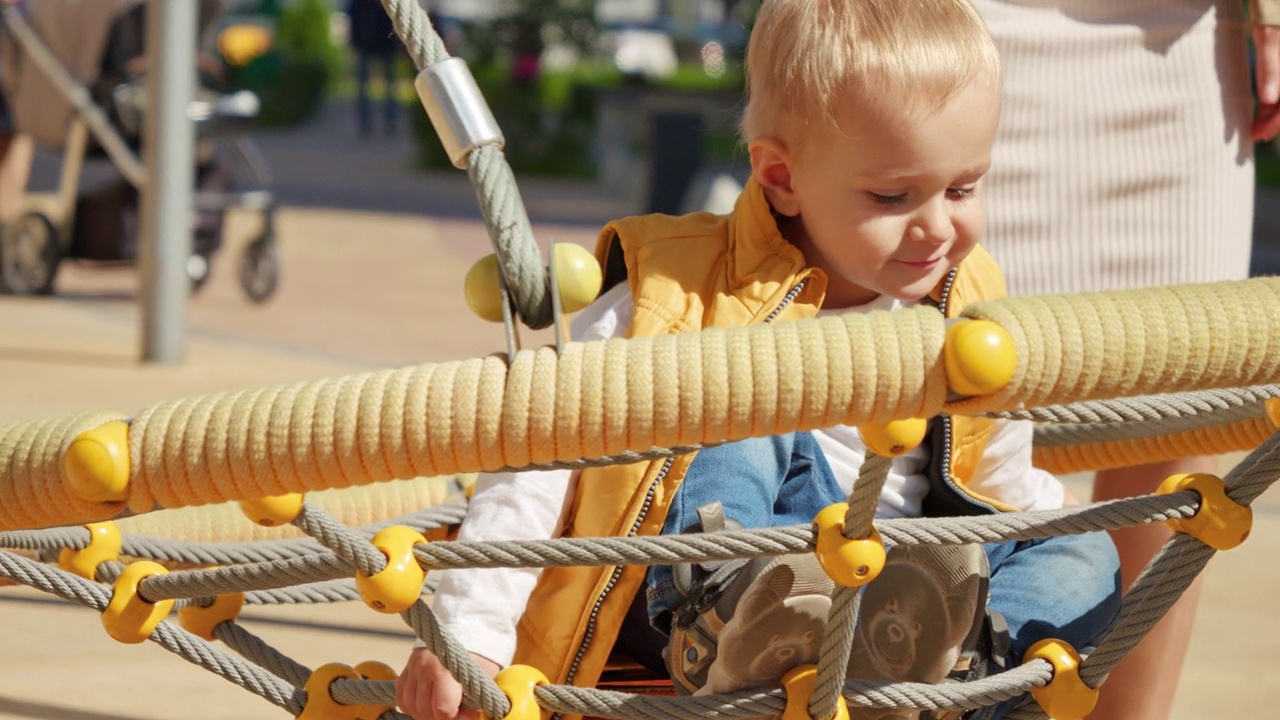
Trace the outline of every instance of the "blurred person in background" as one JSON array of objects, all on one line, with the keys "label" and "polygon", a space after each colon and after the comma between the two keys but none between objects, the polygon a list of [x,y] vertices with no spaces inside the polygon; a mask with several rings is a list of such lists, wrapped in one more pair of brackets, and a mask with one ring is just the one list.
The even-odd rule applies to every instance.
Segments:
[{"label": "blurred person in background", "polygon": [[395,94],[395,58],[401,43],[388,16],[379,0],[349,0],[346,12],[349,18],[349,42],[356,54],[357,109],[359,134],[363,137],[369,137],[373,131],[373,104],[369,92],[372,65],[376,63],[382,71],[385,85],[385,95],[383,99],[384,129],[387,135],[394,134],[397,127],[399,107]]},{"label": "blurred person in background", "polygon": [[[1280,127],[1280,0],[974,0],[1000,51],[1005,71],[1004,108],[987,179],[987,248],[1006,270],[1011,295],[1072,293],[1246,278],[1252,242],[1254,183],[1253,142],[1271,139]],[[1170,714],[1195,615],[1199,581],[1110,675],[1090,720],[1166,720]],[[1217,458],[1202,457],[1100,471],[1094,482],[1093,501],[1150,494],[1167,475],[1217,471]],[[1114,531],[1126,585],[1130,584],[1172,533],[1163,523]],[[1256,49],[1256,109],[1247,56],[1250,34]]]}]

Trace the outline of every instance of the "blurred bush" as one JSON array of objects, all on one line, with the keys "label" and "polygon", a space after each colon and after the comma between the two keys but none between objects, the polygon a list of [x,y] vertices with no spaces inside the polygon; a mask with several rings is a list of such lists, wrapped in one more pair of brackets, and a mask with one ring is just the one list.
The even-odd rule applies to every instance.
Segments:
[{"label": "blurred bush", "polygon": [[298,124],[312,117],[319,108],[331,83],[340,71],[343,56],[332,40],[330,29],[332,11],[331,2],[324,0],[294,0],[279,7],[277,2],[263,2],[265,13],[278,15],[273,43],[270,49],[243,65],[229,67],[228,80],[234,86],[254,90],[263,102],[259,122],[264,125],[285,126]]}]

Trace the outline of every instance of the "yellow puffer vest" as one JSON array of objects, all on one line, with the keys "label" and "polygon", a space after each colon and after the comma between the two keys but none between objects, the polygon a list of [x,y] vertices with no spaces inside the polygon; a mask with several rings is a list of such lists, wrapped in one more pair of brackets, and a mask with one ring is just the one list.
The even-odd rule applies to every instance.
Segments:
[{"label": "yellow puffer vest", "polygon": [[[630,336],[655,336],[718,326],[741,326],[814,317],[822,302],[828,280],[821,270],[807,267],[801,252],[781,237],[761,188],[752,180],[728,217],[702,213],[679,217],[653,215],[620,219],[603,228],[596,252],[607,274],[624,262],[635,308]],[[553,682],[592,687],[598,680],[630,604],[642,585],[646,567],[563,567],[544,570],[519,625],[515,662],[537,667]],[[564,535],[570,537],[656,535],[662,529],[670,502],[694,455],[581,471]],[[978,247],[932,294],[950,318],[966,303],[1005,295],[1004,280],[992,258]],[[990,421],[957,417],[934,436],[946,437],[948,472],[938,474],[941,493],[963,491],[985,447]],[[990,499],[975,497],[961,513],[1010,509]]]}]

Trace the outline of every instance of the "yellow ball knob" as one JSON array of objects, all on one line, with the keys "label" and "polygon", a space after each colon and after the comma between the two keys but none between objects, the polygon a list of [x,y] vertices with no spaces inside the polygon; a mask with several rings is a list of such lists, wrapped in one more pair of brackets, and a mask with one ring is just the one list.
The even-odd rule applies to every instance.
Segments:
[{"label": "yellow ball knob", "polygon": [[113,421],[82,433],[72,440],[62,458],[61,467],[63,476],[69,487],[77,496],[92,502],[121,502],[127,499],[131,464],[128,439],[128,424],[121,421]]},{"label": "yellow ball knob", "polygon": [[489,254],[478,261],[471,267],[464,279],[464,295],[468,306],[474,314],[484,320],[492,322],[503,322],[504,318],[499,266],[496,254]]},{"label": "yellow ball knob", "polygon": [[921,418],[902,419],[883,423],[868,423],[858,426],[858,431],[863,442],[871,452],[882,457],[898,457],[911,451],[923,441],[928,430],[928,422]]},{"label": "yellow ball knob", "polygon": [[603,281],[602,270],[595,256],[582,246],[570,243],[557,243],[552,247],[562,312],[567,313],[576,312],[586,307],[598,297]]},{"label": "yellow ball knob", "polygon": [[301,514],[304,501],[303,495],[299,493],[290,493],[285,495],[271,496],[241,500],[239,504],[242,512],[252,521],[264,527],[274,527],[289,524]]},{"label": "yellow ball knob", "polygon": [[1004,389],[1013,378],[1017,364],[1017,354],[1012,338],[1006,330],[993,322],[985,320],[960,320],[947,327],[944,348],[944,362],[948,383],[951,390],[962,396],[975,396],[988,395]]}]

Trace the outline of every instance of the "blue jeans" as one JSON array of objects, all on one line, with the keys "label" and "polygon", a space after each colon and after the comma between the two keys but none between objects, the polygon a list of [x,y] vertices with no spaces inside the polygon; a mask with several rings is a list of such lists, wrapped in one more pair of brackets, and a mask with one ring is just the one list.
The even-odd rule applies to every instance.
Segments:
[{"label": "blue jeans", "polygon": [[[1005,617],[1011,640],[1005,667],[1017,667],[1028,648],[1039,640],[1054,636],[1080,650],[1096,642],[1115,620],[1119,612],[1121,595],[1119,561],[1114,545],[1105,532],[983,545],[991,571],[988,608]],[[811,433],[798,433],[746,440],[699,450],[671,504],[662,534],[678,534],[698,525],[697,507],[715,501],[721,502],[726,517],[749,529],[808,523],[826,505],[847,500]],[[659,631],[669,632],[660,622],[685,599],[676,589],[669,566],[651,566],[646,581],[649,617]],[[985,719],[1000,717],[1017,704],[1014,700],[978,714]]]}]

